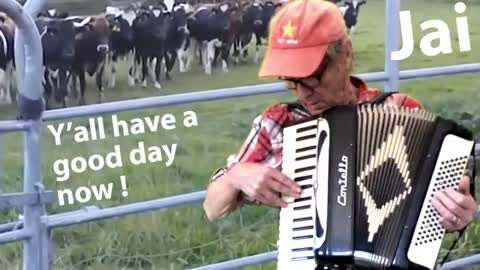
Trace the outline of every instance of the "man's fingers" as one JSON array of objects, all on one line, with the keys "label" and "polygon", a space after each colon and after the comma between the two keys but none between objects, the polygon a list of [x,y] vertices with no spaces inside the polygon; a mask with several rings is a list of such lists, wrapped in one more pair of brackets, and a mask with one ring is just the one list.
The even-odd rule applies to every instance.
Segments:
[{"label": "man's fingers", "polygon": [[440,194],[442,195],[436,196],[432,199],[432,204],[434,207],[438,212],[440,216],[439,219],[440,224],[448,231],[453,231],[458,230],[464,227],[466,222],[463,218],[456,213],[453,213],[444,203],[446,195],[444,194]]},{"label": "man's fingers", "polygon": [[475,211],[477,206],[475,201],[472,196],[468,194],[468,195],[461,193],[452,189],[447,189],[443,192],[460,207],[464,209],[469,212],[474,211]]},{"label": "man's fingers", "polygon": [[288,207],[288,203],[282,199],[276,194],[270,190],[266,190],[260,194],[260,196],[264,201],[264,203],[277,207],[281,207],[284,208]]},{"label": "man's fingers", "polygon": [[458,190],[460,192],[464,194],[469,194],[470,192],[470,180],[469,176],[464,175],[459,183]]},{"label": "man's fingers", "polygon": [[454,225],[450,219],[442,217],[439,218],[439,223],[443,226],[446,231],[451,232],[455,231],[456,229],[456,225]]},{"label": "man's fingers", "polygon": [[268,181],[268,186],[273,190],[289,196],[291,197],[298,198],[300,195],[300,193],[296,192],[292,189],[287,186],[282,184],[282,183],[275,181],[272,178],[272,181]]},{"label": "man's fingers", "polygon": [[278,182],[292,190],[298,193],[302,192],[301,191],[301,188],[298,183],[297,183],[292,179],[286,175],[275,169],[272,169],[270,172],[273,179]]},{"label": "man's fingers", "polygon": [[464,220],[469,220],[471,215],[469,209],[468,203],[465,195],[450,189],[450,190],[443,191],[439,193],[441,195],[436,198],[454,215]]},{"label": "man's fingers", "polygon": [[437,210],[440,216],[440,217],[445,218],[451,220],[453,220],[455,216],[443,203],[442,199],[438,198],[441,196],[435,196],[432,200],[432,204],[436,210]]}]

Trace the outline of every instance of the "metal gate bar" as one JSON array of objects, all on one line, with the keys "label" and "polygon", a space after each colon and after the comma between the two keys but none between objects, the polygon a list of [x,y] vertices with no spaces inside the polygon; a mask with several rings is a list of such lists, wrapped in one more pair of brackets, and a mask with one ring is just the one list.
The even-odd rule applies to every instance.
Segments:
[{"label": "metal gate bar", "polygon": [[30,122],[22,121],[0,121],[0,133],[8,132],[12,132],[25,131],[29,130],[31,126],[31,124]]},{"label": "metal gate bar", "polygon": [[0,234],[0,244],[4,244],[6,243],[30,239],[33,235],[32,231],[27,229],[23,229],[21,230],[13,231]]},{"label": "metal gate bar", "polygon": [[[176,94],[164,96],[150,97],[138,99],[118,101],[101,104],[96,104],[51,110],[44,112],[43,117],[43,121],[52,121],[112,113],[144,109],[161,107],[217,100],[237,98],[257,95],[274,94],[283,92],[288,93],[283,83],[269,83],[263,84],[203,91],[181,94]],[[456,65],[442,67],[414,69],[400,71],[400,79],[404,80],[413,79],[421,77],[433,77],[442,76],[446,73],[451,74],[460,74],[480,71],[480,63],[478,64]],[[385,72],[377,72],[373,73],[354,74],[367,82],[379,82],[384,81],[387,77]],[[422,74],[418,77],[416,73]]]},{"label": "metal gate bar", "polygon": [[88,222],[133,214],[137,213],[163,209],[201,202],[205,197],[206,191],[201,191],[192,193],[158,199],[114,207],[84,212],[74,213],[70,215],[66,215],[64,214],[56,217],[55,215],[45,217],[43,222],[47,225],[48,228],[63,227]]}]

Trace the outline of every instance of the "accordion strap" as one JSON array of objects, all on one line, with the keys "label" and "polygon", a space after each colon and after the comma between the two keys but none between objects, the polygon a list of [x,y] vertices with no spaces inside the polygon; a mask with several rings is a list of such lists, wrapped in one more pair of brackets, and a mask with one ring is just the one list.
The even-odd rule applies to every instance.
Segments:
[{"label": "accordion strap", "polygon": [[465,227],[464,229],[460,230],[459,233],[458,237],[455,240],[444,257],[440,264],[440,266],[444,266],[443,265],[447,260],[451,252],[461,238],[466,229]]},{"label": "accordion strap", "polygon": [[396,92],[382,92],[374,97],[361,103],[362,104],[380,104],[384,102],[389,96],[395,93]]}]

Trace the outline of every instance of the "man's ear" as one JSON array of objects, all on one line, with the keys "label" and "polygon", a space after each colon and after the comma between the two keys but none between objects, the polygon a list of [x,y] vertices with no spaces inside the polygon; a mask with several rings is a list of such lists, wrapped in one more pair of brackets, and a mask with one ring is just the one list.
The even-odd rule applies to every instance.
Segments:
[{"label": "man's ear", "polygon": [[343,47],[343,48],[345,51],[346,57],[347,55],[350,59],[353,55],[353,52],[352,43],[350,39],[349,38],[345,38],[342,43]]},{"label": "man's ear", "polygon": [[352,43],[350,39],[349,38],[345,38],[342,43],[343,43],[343,47],[345,60],[345,64],[348,69],[351,70],[353,69],[353,52]]}]

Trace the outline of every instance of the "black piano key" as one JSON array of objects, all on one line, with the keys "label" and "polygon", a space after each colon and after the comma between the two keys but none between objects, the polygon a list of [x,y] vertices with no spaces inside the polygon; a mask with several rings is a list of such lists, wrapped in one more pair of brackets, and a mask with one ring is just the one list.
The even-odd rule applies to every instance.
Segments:
[{"label": "black piano key", "polygon": [[311,196],[307,196],[309,197],[299,198],[294,200],[294,203],[299,202],[311,200],[313,198]]},{"label": "black piano key", "polygon": [[313,250],[313,247],[306,247],[302,248],[298,248],[292,249],[292,252],[297,252],[306,251]]},{"label": "black piano key", "polygon": [[293,211],[299,210],[303,210],[308,209],[312,206],[310,205],[304,205],[302,206],[298,206],[293,208]]},{"label": "black piano key", "polygon": [[313,170],[317,167],[314,166],[306,166],[308,167],[298,168],[300,169],[295,169],[295,173],[298,173],[306,171]]},{"label": "black piano key", "polygon": [[311,217],[304,217],[302,218],[297,218],[292,221],[294,222],[298,222],[312,220],[314,219]]},{"label": "black piano key", "polygon": [[297,182],[307,180],[312,179],[313,176],[311,175],[306,175],[308,176],[295,177],[293,180]]},{"label": "black piano key", "polygon": [[309,125],[311,126],[307,126],[302,128],[297,129],[297,133],[299,133],[311,130],[313,129],[317,129],[317,125]]},{"label": "black piano key", "polygon": [[308,256],[306,257],[294,257],[293,256],[292,261],[294,261],[309,260],[314,259],[314,256]]},{"label": "black piano key", "polygon": [[312,239],[313,237],[313,235],[306,235],[302,236],[298,236],[292,237],[292,240],[297,240]]},{"label": "black piano key", "polygon": [[306,230],[313,229],[314,226],[312,225],[308,225],[310,226],[306,226],[293,228],[293,231],[297,231]]},{"label": "black piano key", "polygon": [[309,147],[305,147],[298,149],[297,149],[295,153],[299,153],[311,150],[315,150],[316,148],[316,146],[307,146]]},{"label": "black piano key", "polygon": [[307,188],[311,188],[314,186],[310,184],[306,185],[302,185],[300,186],[302,190],[309,189]]},{"label": "black piano key", "polygon": [[296,138],[296,141],[299,142],[305,140],[312,139],[316,138],[316,134],[312,134],[314,135],[309,135]]},{"label": "black piano key", "polygon": [[310,154],[312,155],[308,155],[300,157],[295,158],[295,161],[299,161],[312,158],[314,158],[317,156],[314,154]]}]

